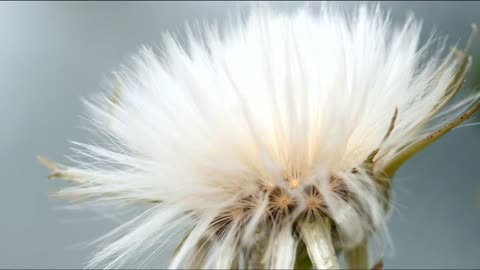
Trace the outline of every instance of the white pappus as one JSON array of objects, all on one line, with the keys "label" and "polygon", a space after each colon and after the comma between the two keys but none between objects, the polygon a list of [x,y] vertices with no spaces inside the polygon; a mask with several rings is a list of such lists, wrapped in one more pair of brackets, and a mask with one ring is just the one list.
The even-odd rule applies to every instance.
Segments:
[{"label": "white pappus", "polygon": [[364,243],[374,232],[383,227],[389,206],[391,183],[394,173],[403,162],[469,117],[479,106],[477,94],[453,101],[462,85],[471,61],[467,50],[447,52],[443,49],[445,41],[433,35],[424,45],[419,42],[421,24],[410,16],[403,25],[395,26],[379,7],[358,6],[353,14],[347,15],[325,5],[318,10],[303,8],[289,14],[272,11],[267,8],[254,9],[246,19],[238,19],[225,27],[207,25],[187,29],[186,46],[169,34],[164,35],[161,53],[145,47],[135,58],[131,66],[115,73],[111,91],[97,96],[87,103],[91,120],[110,142],[105,146],[77,143],[77,151],[85,157],[72,166],[57,165],[42,158],[52,172],[51,176],[72,181],[73,185],[59,191],[61,196],[105,202],[118,201],[145,205],[149,208],[142,215],[112,232],[108,237],[113,240],[98,250],[88,266],[109,268],[122,266],[132,258],[165,244],[171,233],[183,229],[187,233],[172,258],[170,268],[294,268],[303,248],[314,268],[338,268],[335,252],[353,250]]}]

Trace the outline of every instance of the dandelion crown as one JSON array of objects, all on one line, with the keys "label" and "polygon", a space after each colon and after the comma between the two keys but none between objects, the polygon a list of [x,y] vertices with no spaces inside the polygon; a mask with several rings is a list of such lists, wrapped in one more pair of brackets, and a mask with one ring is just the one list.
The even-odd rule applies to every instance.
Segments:
[{"label": "dandelion crown", "polygon": [[462,85],[472,59],[468,55],[469,41],[464,51],[443,49],[444,41],[433,36],[424,44],[419,44],[420,23],[409,16],[402,26],[391,25],[389,18],[379,9],[360,5],[348,16],[325,5],[317,11],[304,8],[288,14],[271,11],[266,8],[254,9],[246,19],[240,19],[221,29],[211,25],[186,29],[187,45],[183,46],[171,35],[165,33],[160,54],[146,47],[135,57],[132,66],[115,73],[111,91],[97,96],[87,103],[92,121],[109,143],[105,145],[76,143],[76,152],[83,156],[72,166],[58,165],[40,158],[52,171],[51,177],[69,180],[74,184],[59,191],[59,195],[69,198],[144,205],[147,211],[104,237],[110,241],[101,246],[89,263],[89,267],[121,267],[135,258],[165,245],[172,233],[183,230],[186,234],[172,256],[171,268],[338,268],[337,256],[344,252],[350,267],[365,268],[369,266],[366,253],[368,238],[383,227],[389,207],[392,178],[401,164],[470,116],[479,108],[478,95],[453,100]]}]

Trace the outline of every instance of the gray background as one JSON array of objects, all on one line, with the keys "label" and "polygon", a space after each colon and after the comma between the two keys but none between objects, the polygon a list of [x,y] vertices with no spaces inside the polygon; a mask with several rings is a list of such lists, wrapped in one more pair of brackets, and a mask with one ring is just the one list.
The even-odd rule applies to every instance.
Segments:
[{"label": "gray background", "polygon": [[[46,179],[47,171],[34,158],[39,153],[58,161],[65,161],[63,154],[70,154],[68,140],[85,141],[86,131],[80,128],[85,123],[78,117],[84,113],[80,98],[101,90],[104,79],[143,44],[159,44],[161,32],[168,29],[177,32],[183,27],[184,22],[202,18],[223,20],[235,8],[247,10],[249,3],[221,2],[145,2],[141,3],[117,2],[78,3],[74,2],[0,2],[0,268],[80,268],[92,250],[81,245],[102,235],[117,225],[118,221],[99,218],[99,214],[89,211],[65,210],[68,203],[48,197],[48,192],[63,185]],[[480,268],[480,165],[478,158],[480,151],[480,131],[474,127],[464,127],[452,132],[407,163],[398,173],[395,184],[396,206],[389,223],[394,250],[385,260],[386,268]],[[395,21],[403,20],[405,12],[412,9],[418,17],[424,18],[425,34],[435,27],[442,33],[450,36],[452,43],[465,38],[470,32],[469,24],[474,21],[480,23],[480,2],[384,2],[383,6],[391,9]],[[162,267],[166,265],[165,255],[159,255],[149,267]],[[290,9],[299,3],[271,3],[280,9]],[[343,2],[340,6],[348,8],[353,4]]]}]

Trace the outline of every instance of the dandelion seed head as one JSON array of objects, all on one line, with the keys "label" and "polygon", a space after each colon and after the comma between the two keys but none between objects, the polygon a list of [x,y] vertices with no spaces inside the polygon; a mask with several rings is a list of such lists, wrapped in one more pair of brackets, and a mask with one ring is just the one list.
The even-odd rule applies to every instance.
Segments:
[{"label": "dandelion seed head", "polygon": [[[384,225],[389,205],[392,173],[413,149],[424,147],[423,141],[450,122],[473,107],[478,97],[469,97],[445,110],[461,79],[463,58],[444,52],[442,42],[432,38],[424,45],[419,43],[420,23],[410,16],[403,25],[395,26],[380,9],[360,5],[350,16],[325,5],[316,12],[305,7],[287,15],[264,8],[253,10],[245,20],[240,19],[228,26],[206,25],[187,29],[187,46],[165,33],[161,53],[149,48],[142,49],[130,66],[115,73],[111,91],[86,102],[93,123],[108,141],[107,145],[77,144],[76,152],[84,157],[70,167],[59,167],[48,163],[53,175],[68,179],[78,184],[60,191],[60,195],[108,201],[134,202],[151,206],[136,222],[129,222],[117,230],[117,239],[102,246],[88,266],[120,267],[130,259],[160,245],[167,236],[181,227],[189,232],[174,254],[170,267],[230,268],[241,259],[243,267],[293,268],[298,243],[304,242],[314,266],[322,265],[314,247],[320,241],[319,228],[329,229],[337,247],[347,249],[359,244]],[[432,52],[432,44],[441,44]]]}]

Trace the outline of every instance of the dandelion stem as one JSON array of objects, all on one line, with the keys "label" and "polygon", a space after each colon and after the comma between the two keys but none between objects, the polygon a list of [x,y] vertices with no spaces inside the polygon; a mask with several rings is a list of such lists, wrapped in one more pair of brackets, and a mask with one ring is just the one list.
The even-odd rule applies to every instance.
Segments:
[{"label": "dandelion stem", "polygon": [[366,241],[361,244],[350,250],[346,251],[345,255],[346,267],[348,269],[369,269],[368,241]]}]

